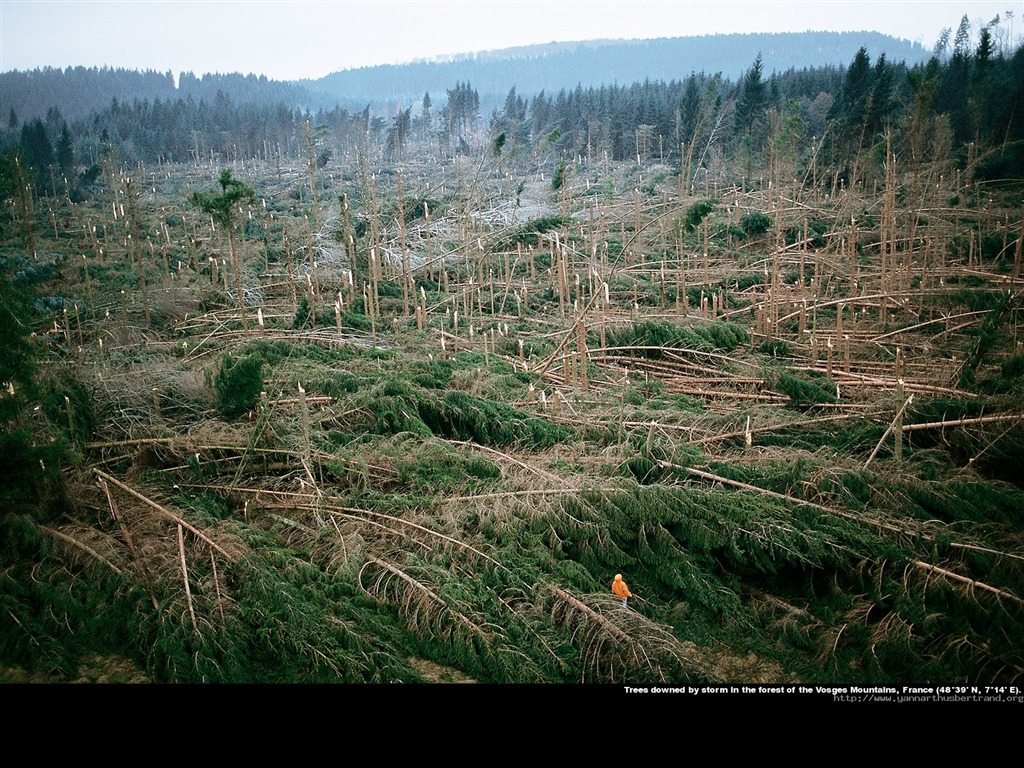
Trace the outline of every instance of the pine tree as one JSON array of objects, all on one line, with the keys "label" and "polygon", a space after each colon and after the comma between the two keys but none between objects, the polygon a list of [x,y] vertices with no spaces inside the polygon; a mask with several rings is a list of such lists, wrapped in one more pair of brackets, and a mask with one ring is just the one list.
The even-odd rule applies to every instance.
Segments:
[{"label": "pine tree", "polygon": [[192,203],[211,216],[215,222],[227,230],[230,252],[240,307],[243,331],[248,330],[242,275],[236,251],[234,232],[240,205],[244,203],[252,203],[255,199],[255,190],[234,177],[229,169],[221,172],[219,179],[221,193],[209,192],[205,193],[194,191],[191,198]]},{"label": "pine tree", "polygon": [[75,159],[71,135],[67,123],[64,121],[56,149],[56,161],[57,165],[66,178],[70,178],[73,174],[75,169]]},{"label": "pine tree", "polygon": [[735,113],[735,125],[737,130],[749,136],[753,132],[755,124],[762,115],[766,97],[766,85],[762,79],[763,64],[761,55],[759,52],[752,66],[745,75],[740,87],[740,95],[737,102]]},{"label": "pine tree", "polygon": [[37,187],[41,188],[46,177],[46,173],[54,162],[54,151],[45,126],[42,121],[37,118],[29,123],[23,124],[19,147],[22,164],[26,171],[32,174]]},{"label": "pine tree", "polygon": [[972,112],[975,122],[975,128],[974,133],[983,141],[991,137],[995,124],[992,118],[991,109],[991,102],[992,94],[991,87],[994,47],[990,27],[984,27],[980,33],[979,42],[976,50],[972,75]]},{"label": "pine tree", "polygon": [[423,99],[419,123],[421,130],[421,136],[424,138],[428,137],[432,127],[432,121],[431,108],[432,104],[429,92],[425,92]]},{"label": "pine tree", "polygon": [[747,72],[741,84],[735,112],[735,127],[746,147],[747,165],[747,178],[751,178],[754,149],[760,135],[760,125],[763,121],[766,99],[766,85],[762,78],[762,57],[759,52],[753,65]]}]

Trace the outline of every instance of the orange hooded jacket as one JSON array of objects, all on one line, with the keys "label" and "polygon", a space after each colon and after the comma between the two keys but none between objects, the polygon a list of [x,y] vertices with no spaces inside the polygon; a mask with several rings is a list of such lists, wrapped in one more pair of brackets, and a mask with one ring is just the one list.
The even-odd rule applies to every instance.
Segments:
[{"label": "orange hooded jacket", "polygon": [[612,586],[612,591],[614,595],[624,600],[632,595],[621,574],[616,574]]}]

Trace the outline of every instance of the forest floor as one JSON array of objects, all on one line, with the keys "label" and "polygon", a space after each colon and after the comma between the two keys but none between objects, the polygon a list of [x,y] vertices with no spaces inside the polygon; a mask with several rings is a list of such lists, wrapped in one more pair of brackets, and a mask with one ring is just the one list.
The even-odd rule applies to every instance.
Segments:
[{"label": "forest floor", "polygon": [[[316,210],[302,163],[276,172],[255,162],[233,168],[257,193],[240,212],[234,241],[187,202],[193,190],[215,189],[217,167],[147,168],[133,198],[114,175],[95,201],[41,210],[36,262],[54,265],[41,290],[57,297],[35,341],[49,355],[42,371],[50,429],[72,448],[66,515],[36,530],[49,544],[38,578],[51,587],[49,618],[11,601],[9,615],[59,660],[7,679],[111,682],[235,680],[381,682],[868,681],[1024,680],[1021,634],[1024,602],[1021,461],[1019,194],[970,188],[938,190],[909,178],[833,195],[793,185],[680,190],[669,167],[573,163],[561,188],[538,172],[516,179],[470,161],[370,177],[323,180]],[[623,612],[608,591],[614,573],[626,573],[638,607]],[[97,590],[88,597],[58,598],[69,574]]]}]

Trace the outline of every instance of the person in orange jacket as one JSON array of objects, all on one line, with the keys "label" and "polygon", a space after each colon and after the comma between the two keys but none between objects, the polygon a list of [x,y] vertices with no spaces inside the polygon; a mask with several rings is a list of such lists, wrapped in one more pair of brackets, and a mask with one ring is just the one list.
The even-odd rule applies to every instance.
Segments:
[{"label": "person in orange jacket", "polygon": [[626,607],[628,598],[632,596],[632,594],[625,583],[621,574],[616,574],[611,588],[614,595],[620,598],[624,607]]}]

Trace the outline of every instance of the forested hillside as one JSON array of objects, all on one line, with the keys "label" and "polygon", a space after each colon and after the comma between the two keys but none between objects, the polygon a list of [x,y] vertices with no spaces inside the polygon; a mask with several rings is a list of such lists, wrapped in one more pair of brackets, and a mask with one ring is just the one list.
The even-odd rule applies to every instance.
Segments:
[{"label": "forested hillside", "polygon": [[872,59],[884,55],[888,60],[913,65],[925,62],[933,51],[917,44],[876,33],[805,32],[801,33],[732,34],[646,40],[603,40],[574,43],[554,43],[466,55],[449,60],[368,67],[338,72],[304,84],[319,91],[365,103],[398,105],[402,108],[418,104],[424,92],[440,93],[454,82],[472,82],[488,112],[499,104],[512,87],[525,95],[566,90],[634,83],[683,80],[691,75],[709,75],[717,73],[730,80],[738,80],[758,52],[762,54],[766,75],[791,71],[844,66],[862,46]]},{"label": "forested hillside", "polygon": [[[1019,686],[1024,682],[1023,357],[1018,334],[1024,219],[1024,50],[1007,47],[997,25],[974,31],[966,21],[925,61],[910,64],[858,47],[845,64],[772,72],[756,50],[739,76],[712,73],[530,93],[511,87],[500,106],[484,114],[476,83],[460,80],[388,115],[336,105],[316,110],[228,96],[112,103],[76,121],[59,114],[7,121],[0,167],[0,452],[0,679],[7,682],[518,683],[694,684],[740,682]],[[617,573],[633,593],[625,605],[610,590]]]}]

